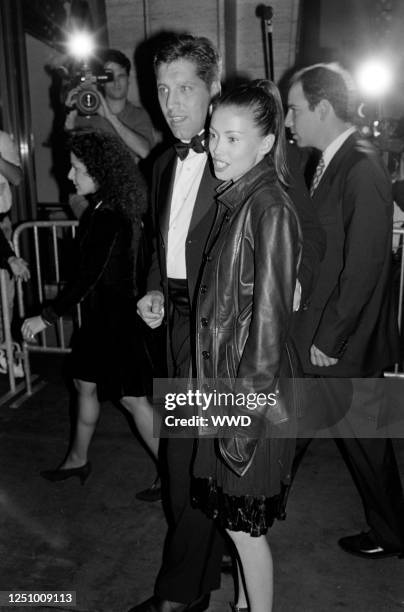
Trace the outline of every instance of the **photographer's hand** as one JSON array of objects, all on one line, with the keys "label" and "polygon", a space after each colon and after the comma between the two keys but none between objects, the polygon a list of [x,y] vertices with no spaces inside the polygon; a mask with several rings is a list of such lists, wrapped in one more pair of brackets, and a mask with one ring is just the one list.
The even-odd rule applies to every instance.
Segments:
[{"label": "photographer's hand", "polygon": [[97,110],[97,114],[111,122],[111,117],[112,119],[113,115],[109,108],[106,100],[102,93],[98,91],[99,98],[101,102]]},{"label": "photographer's hand", "polygon": [[65,107],[70,110],[71,110],[76,107],[75,106],[76,99],[79,91],[79,87],[75,87],[69,91],[66,97],[65,103]]},{"label": "photographer's hand", "polygon": [[65,102],[65,106],[68,111],[65,120],[64,129],[68,131],[75,129],[75,123],[78,113],[75,107],[75,100],[77,97],[79,90],[78,86],[70,90],[67,95]]}]

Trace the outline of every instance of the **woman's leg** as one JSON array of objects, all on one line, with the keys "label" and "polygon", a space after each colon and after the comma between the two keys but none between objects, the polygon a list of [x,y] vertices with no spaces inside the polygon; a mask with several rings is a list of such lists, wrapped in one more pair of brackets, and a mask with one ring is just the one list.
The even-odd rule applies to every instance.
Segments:
[{"label": "woman's leg", "polygon": [[97,388],[95,383],[85,381],[78,379],[74,379],[74,385],[77,392],[77,402],[78,412],[75,432],[72,445],[66,458],[60,469],[66,469],[80,467],[87,463],[87,455],[89,446],[98,421],[100,410],[100,406],[97,395]]},{"label": "woman's leg", "polygon": [[[272,610],[273,595],[273,569],[272,556],[266,536],[253,537],[244,532],[238,532],[227,530],[236,547],[242,567],[249,605],[250,612],[269,612]],[[239,596],[237,604],[241,607],[246,607],[245,595],[242,591],[242,579],[239,583]]]},{"label": "woman's leg", "polygon": [[[153,407],[146,397],[132,397],[126,396],[121,398],[121,403],[126,410],[130,413],[140,434],[156,460],[158,459],[159,437],[154,435],[154,430],[153,426],[154,420],[158,418],[154,412]],[[158,425],[158,433],[160,429]]]}]

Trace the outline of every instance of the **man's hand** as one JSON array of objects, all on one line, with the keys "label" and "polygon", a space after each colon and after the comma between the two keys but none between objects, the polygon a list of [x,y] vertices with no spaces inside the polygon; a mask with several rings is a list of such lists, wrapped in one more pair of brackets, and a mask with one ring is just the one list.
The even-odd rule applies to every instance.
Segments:
[{"label": "man's hand", "polygon": [[14,277],[21,280],[26,281],[30,279],[30,273],[29,268],[27,263],[24,259],[14,256],[8,257],[8,263],[12,272]]},{"label": "man's hand", "polygon": [[301,286],[299,280],[296,280],[296,284],[294,293],[293,302],[293,312],[294,312],[298,311],[300,307],[302,291]]},{"label": "man's hand", "polygon": [[78,113],[75,107],[76,99],[79,91],[79,87],[75,87],[69,91],[66,97],[65,105],[68,110],[65,120],[64,128],[68,131],[75,129],[75,123]]},{"label": "man's hand", "polygon": [[102,93],[98,90],[97,91],[98,95],[101,102],[97,110],[97,114],[102,117],[110,121],[111,123],[111,117],[113,120],[114,116],[111,111],[105,98]]},{"label": "man's hand", "polygon": [[316,366],[325,367],[334,365],[338,363],[338,358],[329,357],[314,345],[312,345],[310,351],[310,359],[312,364]]},{"label": "man's hand", "polygon": [[164,317],[164,295],[159,291],[150,291],[137,302],[137,313],[151,329],[155,329],[161,325]]},{"label": "man's hand", "polygon": [[42,317],[40,315],[25,319],[21,329],[22,335],[25,341],[30,342],[35,342],[34,338],[36,334],[40,333],[42,331],[46,328],[46,324]]}]

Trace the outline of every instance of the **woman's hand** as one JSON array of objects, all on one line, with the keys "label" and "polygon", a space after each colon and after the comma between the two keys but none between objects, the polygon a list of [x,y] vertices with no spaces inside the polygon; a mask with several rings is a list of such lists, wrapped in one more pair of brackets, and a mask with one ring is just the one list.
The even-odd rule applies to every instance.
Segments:
[{"label": "woman's hand", "polygon": [[22,335],[25,341],[29,342],[33,342],[35,335],[42,331],[46,328],[46,324],[42,317],[40,315],[25,319],[21,329]]},{"label": "woman's hand", "polygon": [[9,265],[14,277],[21,280],[25,281],[29,280],[30,276],[29,266],[25,260],[19,257],[15,256],[8,257],[8,265]]}]

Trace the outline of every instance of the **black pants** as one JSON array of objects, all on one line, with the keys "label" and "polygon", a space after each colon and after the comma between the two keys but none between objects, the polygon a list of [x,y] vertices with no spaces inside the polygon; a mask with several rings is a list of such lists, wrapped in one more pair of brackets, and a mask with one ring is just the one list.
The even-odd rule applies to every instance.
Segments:
[{"label": "black pants", "polygon": [[[348,437],[336,437],[334,440],[352,476],[363,503],[365,515],[372,534],[378,544],[387,546],[404,551],[404,501],[401,480],[391,439],[381,438],[357,438],[353,434]],[[293,469],[293,478],[310,443],[312,438],[299,438],[296,445],[296,454]],[[322,383],[327,386],[337,385],[334,396],[341,398],[341,389],[344,389],[344,382],[349,386],[351,381],[342,379],[336,382],[332,380],[322,379]],[[331,402],[332,392],[328,397],[326,408],[333,417],[340,412],[341,419],[348,410],[349,405],[341,412],[341,401],[335,410]],[[350,401],[350,394],[345,390],[345,396],[344,401]],[[337,423],[338,419],[332,418],[330,422]]]},{"label": "black pants", "polygon": [[[196,442],[193,438],[166,439],[166,461],[168,500],[171,522],[165,545],[162,565],[155,586],[155,594],[161,598],[182,603],[188,603],[209,592],[220,587],[220,573],[224,542],[213,521],[209,519],[199,510],[192,507],[190,495],[193,454]],[[169,281],[170,297],[169,311],[171,334],[171,349],[175,376],[184,378],[188,376],[191,352],[190,345],[190,313],[186,281]]]}]

